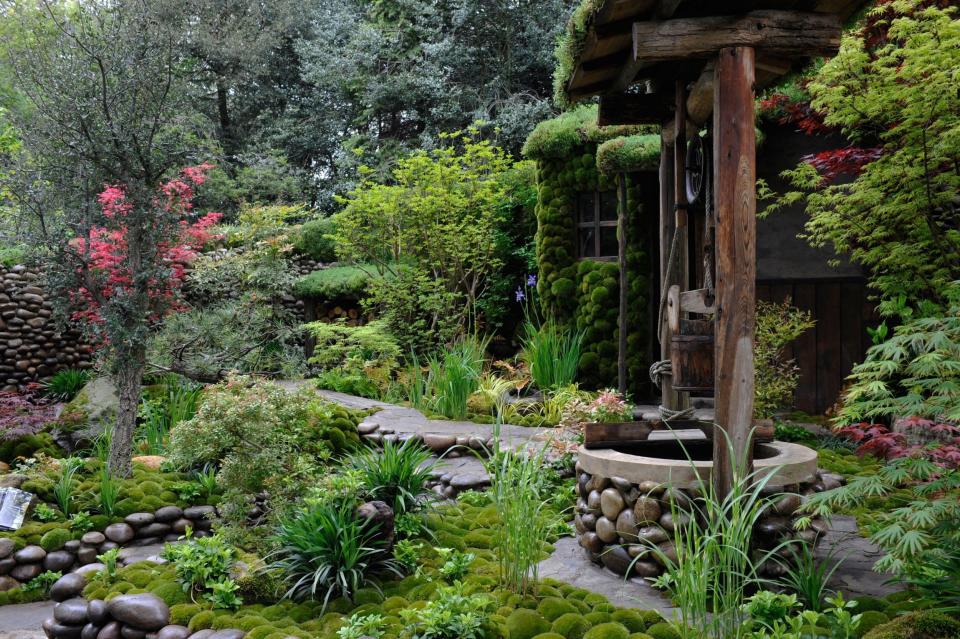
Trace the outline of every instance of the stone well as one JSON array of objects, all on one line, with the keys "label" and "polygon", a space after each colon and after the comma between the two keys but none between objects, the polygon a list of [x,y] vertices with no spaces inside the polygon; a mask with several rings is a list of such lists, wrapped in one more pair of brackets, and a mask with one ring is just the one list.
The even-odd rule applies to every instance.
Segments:
[{"label": "stone well", "polygon": [[[619,574],[652,578],[661,574],[665,567],[649,545],[654,544],[669,557],[675,558],[673,535],[677,518],[685,520],[699,494],[699,478],[709,483],[712,469],[712,441],[702,439],[678,439],[670,437],[607,449],[580,449],[577,465],[577,501],[575,523],[578,539],[589,559]],[[757,553],[774,548],[784,540],[797,539],[816,544],[825,529],[825,523],[816,519],[805,531],[794,530],[796,511],[808,495],[838,487],[843,483],[843,477],[819,472],[816,451],[797,444],[775,441],[756,444],[754,468],[760,472],[767,470],[774,473],[764,489],[764,495],[776,498],[755,527],[753,543]],[[772,559],[761,565],[761,574],[778,577],[783,568]]]}]

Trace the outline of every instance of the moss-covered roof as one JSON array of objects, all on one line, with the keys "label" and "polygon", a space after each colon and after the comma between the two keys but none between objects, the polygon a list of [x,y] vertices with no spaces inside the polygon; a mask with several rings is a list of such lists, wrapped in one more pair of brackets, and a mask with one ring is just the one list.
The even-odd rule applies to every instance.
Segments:
[{"label": "moss-covered roof", "polygon": [[597,105],[583,105],[552,119],[540,122],[527,139],[522,150],[524,156],[533,159],[560,159],[580,153],[580,148],[588,144],[599,144],[615,138],[649,132],[651,127],[637,126],[618,126],[598,127],[597,122]]},{"label": "moss-covered roof", "polygon": [[600,172],[608,175],[621,172],[656,170],[659,166],[661,143],[660,135],[652,134],[640,134],[642,135],[623,136],[604,142],[598,147],[596,155],[597,168]]},{"label": "moss-covered roof", "polygon": [[587,35],[598,10],[603,6],[605,0],[581,0],[580,4],[576,7],[568,20],[564,31],[559,38],[555,51],[556,64],[553,77],[554,101],[559,108],[564,109],[571,107],[566,89],[578,61],[583,51]]}]

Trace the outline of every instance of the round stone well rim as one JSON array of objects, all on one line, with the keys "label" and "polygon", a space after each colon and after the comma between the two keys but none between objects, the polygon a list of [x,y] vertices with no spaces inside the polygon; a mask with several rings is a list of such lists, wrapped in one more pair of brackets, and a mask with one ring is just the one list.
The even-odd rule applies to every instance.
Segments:
[{"label": "round stone well rim", "polygon": [[[687,459],[668,459],[623,453],[612,449],[588,449],[581,445],[578,451],[579,464],[584,472],[609,478],[619,477],[636,484],[647,481],[687,488],[697,485],[699,480],[709,481],[712,473],[713,461],[691,461]],[[817,451],[798,444],[776,440],[762,444],[775,450],[775,455],[754,461],[754,471],[775,470],[771,483],[784,485],[814,481],[817,470]]]}]

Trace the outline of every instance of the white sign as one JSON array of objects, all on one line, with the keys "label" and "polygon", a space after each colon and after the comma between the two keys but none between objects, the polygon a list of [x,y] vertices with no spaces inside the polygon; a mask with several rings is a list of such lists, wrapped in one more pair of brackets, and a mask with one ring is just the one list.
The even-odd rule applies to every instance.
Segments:
[{"label": "white sign", "polygon": [[0,529],[7,530],[16,530],[20,528],[23,522],[26,512],[33,497],[31,493],[14,488],[0,488]]}]

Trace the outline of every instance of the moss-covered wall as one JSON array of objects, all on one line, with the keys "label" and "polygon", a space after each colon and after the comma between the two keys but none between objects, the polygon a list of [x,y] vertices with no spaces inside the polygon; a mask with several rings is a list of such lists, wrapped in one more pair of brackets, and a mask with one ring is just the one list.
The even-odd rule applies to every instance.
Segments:
[{"label": "moss-covered wall", "polygon": [[629,297],[628,332],[628,387],[636,396],[646,381],[648,331],[649,267],[648,238],[638,181],[627,174],[598,171],[597,146],[621,136],[638,134],[640,129],[632,127],[597,128],[595,107],[581,108],[541,124],[530,137],[524,150],[527,156],[537,160],[538,201],[536,208],[538,223],[536,242],[539,269],[538,292],[545,317],[584,332],[579,380],[585,388],[615,387],[617,382],[619,273],[618,262],[576,258],[576,206],[579,193],[616,190],[619,179],[627,180],[627,207],[632,223],[628,225],[627,252]]}]

